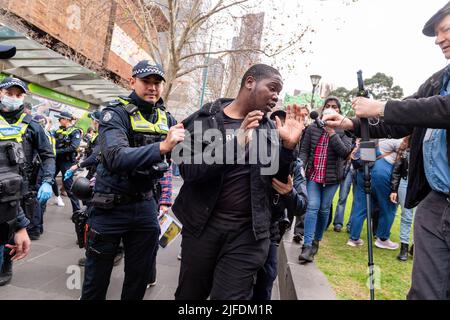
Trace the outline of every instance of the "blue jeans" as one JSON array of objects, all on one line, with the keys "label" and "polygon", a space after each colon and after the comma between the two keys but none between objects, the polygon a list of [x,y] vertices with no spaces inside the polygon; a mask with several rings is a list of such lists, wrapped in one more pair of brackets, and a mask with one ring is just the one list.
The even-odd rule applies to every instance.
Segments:
[{"label": "blue jeans", "polygon": [[339,199],[337,207],[335,212],[334,225],[335,226],[341,226],[341,228],[344,224],[344,217],[347,199],[351,188],[352,182],[352,177],[353,171],[351,168],[347,173],[344,180],[342,180],[340,184]]},{"label": "blue jeans", "polygon": [[314,238],[316,240],[321,241],[328,222],[330,212],[330,208],[335,194],[340,184],[328,185],[324,185],[311,181],[307,181],[308,203],[305,218],[305,225],[304,246],[311,246]]},{"label": "blue jeans", "polygon": [[398,191],[398,200],[402,209],[401,214],[400,237],[401,243],[408,244],[410,243],[410,237],[412,224],[414,216],[414,209],[409,209],[405,208],[405,203],[407,190],[408,180],[401,179]]},{"label": "blue jeans", "polygon": [[[392,170],[392,165],[383,159],[377,160],[372,170],[372,191],[371,200],[372,208],[378,205],[380,209],[380,213],[378,222],[378,226],[376,236],[380,239],[389,239],[390,235],[390,231],[395,218],[397,206],[390,201],[390,196],[391,190],[390,185],[390,181]],[[366,203],[366,195],[364,189],[364,173],[358,170],[354,202],[351,217],[351,228],[350,239],[355,241],[360,239],[362,228],[367,216]]]}]

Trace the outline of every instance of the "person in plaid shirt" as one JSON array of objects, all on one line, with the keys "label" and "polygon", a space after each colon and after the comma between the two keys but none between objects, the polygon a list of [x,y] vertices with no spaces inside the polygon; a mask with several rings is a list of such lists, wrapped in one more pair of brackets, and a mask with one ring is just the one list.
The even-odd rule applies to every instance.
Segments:
[{"label": "person in plaid shirt", "polygon": [[[315,124],[311,124],[306,131],[304,139],[301,146],[300,157],[305,166],[307,181],[308,203],[305,219],[304,242],[299,259],[300,263],[305,263],[312,262],[319,249],[319,243],[322,239],[329,217],[331,204],[340,182],[344,177],[344,166],[345,160],[352,151],[352,139],[345,134],[343,130],[334,130],[327,127],[321,128]],[[335,97],[330,97],[326,99],[323,108],[323,114],[330,113],[341,113],[341,109],[339,99]]]},{"label": "person in plaid shirt", "polygon": [[[163,177],[158,180],[160,190],[159,201],[158,203],[159,207],[159,218],[161,218],[164,214],[168,214],[171,206],[172,206],[172,193],[173,187],[172,183],[173,173],[173,168],[174,167],[170,166],[169,170],[165,173]],[[158,246],[154,254],[154,261],[151,270],[150,269],[149,282],[146,289],[153,287],[157,284],[157,280],[156,273],[157,275],[156,262],[156,258],[159,247]]]}]

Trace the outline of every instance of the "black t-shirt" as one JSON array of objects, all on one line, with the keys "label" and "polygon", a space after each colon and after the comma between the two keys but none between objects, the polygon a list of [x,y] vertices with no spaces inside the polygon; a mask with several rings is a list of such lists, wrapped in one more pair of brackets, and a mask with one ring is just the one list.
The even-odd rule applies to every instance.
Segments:
[{"label": "black t-shirt", "polygon": [[[225,227],[238,228],[252,221],[251,195],[250,190],[250,164],[240,165],[235,164],[227,166],[222,187],[221,193],[215,207],[213,214],[214,221]],[[223,113],[225,130],[235,130],[239,129],[244,119],[232,119]],[[227,140],[235,139],[234,136],[227,136]]]}]

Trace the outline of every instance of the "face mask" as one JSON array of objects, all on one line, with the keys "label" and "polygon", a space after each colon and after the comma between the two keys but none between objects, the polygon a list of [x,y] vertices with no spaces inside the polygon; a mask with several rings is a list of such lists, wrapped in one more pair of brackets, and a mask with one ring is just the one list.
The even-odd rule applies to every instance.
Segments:
[{"label": "face mask", "polygon": [[323,111],[323,116],[328,115],[330,115],[337,114],[337,113],[334,109],[330,108],[328,108]]},{"label": "face mask", "polygon": [[23,104],[23,101],[25,100],[18,98],[13,98],[8,96],[4,96],[1,100],[1,104],[6,108],[8,112],[10,112],[18,110]]}]

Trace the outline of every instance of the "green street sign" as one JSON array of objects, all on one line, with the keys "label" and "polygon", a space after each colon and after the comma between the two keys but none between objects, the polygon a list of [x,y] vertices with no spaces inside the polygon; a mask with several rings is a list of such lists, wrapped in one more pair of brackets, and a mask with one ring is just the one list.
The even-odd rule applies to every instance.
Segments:
[{"label": "green street sign", "polygon": [[47,98],[66,104],[88,110],[90,108],[90,104],[89,103],[76,98],[71,97],[57,92],[47,88],[32,83],[28,85],[29,89],[30,92],[41,96]]}]

